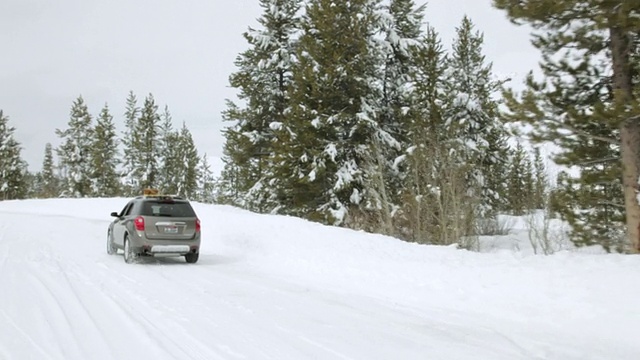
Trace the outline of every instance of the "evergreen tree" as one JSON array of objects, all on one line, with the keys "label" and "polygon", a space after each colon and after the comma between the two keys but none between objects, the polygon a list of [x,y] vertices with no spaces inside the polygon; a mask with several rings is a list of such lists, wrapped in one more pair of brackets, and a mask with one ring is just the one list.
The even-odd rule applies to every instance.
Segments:
[{"label": "evergreen tree", "polygon": [[183,170],[179,185],[179,193],[182,194],[188,198],[197,198],[198,190],[199,169],[198,166],[200,160],[190,132],[184,123],[179,135],[179,143],[180,155]]},{"label": "evergreen tree", "polygon": [[119,164],[118,157],[117,140],[113,118],[109,112],[109,107],[105,104],[98,118],[94,131],[93,145],[91,149],[92,175],[92,195],[100,197],[113,197],[120,194],[120,189],[117,168]]},{"label": "evergreen tree", "polygon": [[[579,179],[570,180],[566,185],[572,187],[579,186],[595,197],[588,197],[590,202],[566,208],[565,218],[573,222],[573,236],[589,241],[596,238],[602,239],[601,232],[592,229],[608,225],[604,222],[581,229],[575,225],[598,220],[589,216],[594,213],[609,213],[608,204],[625,204],[614,217],[609,216],[607,221],[613,221],[622,210],[626,219],[627,244],[631,252],[640,252],[640,205],[637,199],[638,180],[640,173],[640,109],[637,96],[640,78],[636,72],[639,58],[640,3],[635,1],[568,0],[494,0],[494,6],[504,9],[514,22],[530,24],[535,30],[534,45],[542,51],[543,59],[541,65],[545,79],[537,82],[531,75],[527,82],[528,89],[518,98],[511,92],[507,93],[512,120],[526,121],[533,125],[536,141],[555,141],[563,151],[555,161],[571,166],[580,166],[582,172]],[[605,191],[596,184],[609,183],[606,192],[608,197],[604,198]],[[617,155],[619,159],[617,166],[610,161]],[[622,187],[616,184],[617,179],[622,179]],[[589,190],[596,188],[595,194]]]},{"label": "evergreen tree", "polygon": [[198,199],[199,184],[198,182],[200,177],[199,168],[200,159],[198,154],[190,132],[184,123],[182,127],[179,131],[170,131],[164,135],[164,140],[167,145],[167,151],[164,155],[164,160],[163,177],[166,181],[162,189],[164,193],[175,194],[181,195],[196,200]]},{"label": "evergreen tree", "polygon": [[[421,40],[416,66],[411,73],[412,82],[408,86],[415,88],[408,111],[407,138],[403,149],[404,155],[395,165],[401,171],[407,174],[405,180],[402,193],[403,204],[400,215],[400,225],[406,232],[403,236],[409,240],[420,243],[448,243],[457,242],[459,238],[456,234],[447,234],[445,230],[450,228],[447,221],[449,210],[444,207],[452,201],[444,201],[448,195],[454,194],[458,183],[455,169],[449,166],[457,163],[448,161],[448,141],[450,137],[443,122],[443,105],[446,101],[446,94],[444,90],[447,58],[438,34],[433,28],[428,27],[424,36]],[[448,184],[452,185],[448,191],[442,191]]]},{"label": "evergreen tree", "polygon": [[[164,191],[176,187],[171,185],[176,183],[177,179],[175,176],[176,170],[176,166],[181,166],[181,164],[175,162],[175,155],[178,150],[177,136],[173,129],[173,120],[167,105],[165,107],[163,112],[160,116],[161,120],[159,136],[160,140],[160,145],[159,172],[158,187]],[[176,188],[172,193],[177,192]]]},{"label": "evergreen tree", "polygon": [[91,158],[91,150],[93,134],[92,122],[92,118],[84,101],[81,95],[73,103],[70,113],[70,119],[68,123],[68,128],[63,131],[57,128],[56,133],[61,139],[63,143],[58,147],[57,152],[63,169],[65,188],[62,193],[66,196],[75,197],[85,197],[91,195],[91,180],[90,176],[93,172]]},{"label": "evergreen tree", "polygon": [[396,160],[402,156],[402,149],[407,147],[402,143],[407,141],[408,110],[411,105],[414,94],[414,87],[406,85],[412,82],[411,75],[416,67],[423,34],[422,29],[425,5],[417,7],[413,0],[392,0],[390,4],[380,12],[381,25],[385,38],[379,45],[382,70],[381,82],[377,85],[381,89],[378,114],[379,131],[375,135],[369,150],[371,158],[367,166],[371,171],[368,177],[369,183],[365,185],[370,196],[366,199],[367,209],[374,217],[368,230],[392,235],[396,234],[393,218],[400,206],[403,183],[403,173],[394,166]]},{"label": "evergreen tree", "polygon": [[425,6],[416,7],[413,0],[392,0],[388,8],[388,14],[382,16],[382,24],[385,35],[382,51],[384,56],[382,90],[381,96],[380,117],[381,126],[389,133],[401,137],[406,133],[405,125],[407,116],[406,114],[413,94],[412,87],[406,85],[411,81],[411,74],[416,67],[418,52],[424,34],[421,28],[424,15]]},{"label": "evergreen tree", "polygon": [[277,178],[281,179],[276,190],[285,212],[302,216],[327,223],[349,225],[349,216],[355,216],[367,206],[362,200],[369,197],[365,185],[371,169],[363,168],[367,162],[369,145],[379,130],[376,109],[380,91],[375,85],[379,72],[377,47],[371,45],[380,29],[378,16],[379,4],[374,0],[360,0],[344,2],[325,0],[309,1],[302,23],[302,33],[297,51],[298,61],[294,67],[291,99],[292,106],[286,123],[279,127],[277,155],[275,162]]},{"label": "evergreen tree", "polygon": [[507,195],[508,203],[507,209],[514,215],[522,215],[532,208],[533,189],[532,168],[531,162],[528,154],[522,145],[518,143],[511,157],[509,166],[508,177],[508,191]]},{"label": "evergreen tree", "polygon": [[47,143],[45,147],[44,158],[41,172],[38,174],[40,175],[41,189],[38,196],[44,198],[48,198],[57,197],[59,194],[59,186],[60,182],[54,171],[53,149],[51,144]]},{"label": "evergreen tree", "polygon": [[43,191],[42,189],[43,187],[42,174],[39,172],[34,173],[26,171],[24,175],[24,179],[23,182],[25,185],[26,192],[24,198],[40,198]]},{"label": "evergreen tree", "polygon": [[258,21],[262,28],[258,30],[250,29],[243,35],[251,47],[238,57],[235,63],[239,70],[230,76],[230,85],[239,90],[239,97],[246,105],[242,108],[229,101],[223,119],[236,123],[225,130],[224,162],[225,167],[222,173],[221,189],[230,203],[260,212],[269,211],[279,205],[273,190],[278,178],[270,171],[274,153],[273,145],[276,141],[272,127],[283,123],[289,100],[288,89],[291,83],[291,68],[295,49],[294,42],[299,26],[298,12],[301,0],[260,0],[260,4],[264,11]]},{"label": "evergreen tree", "polygon": [[183,152],[180,135],[178,131],[171,130],[163,134],[163,142],[167,147],[163,156],[162,173],[162,181],[161,185],[163,192],[170,194],[177,194],[181,193],[183,178],[184,178],[185,166],[184,159],[182,154]]},{"label": "evergreen tree", "polygon": [[15,199],[25,198],[27,191],[27,164],[21,157],[21,147],[14,137],[15,128],[8,125],[9,120],[0,109],[0,200]]},{"label": "evergreen tree", "polygon": [[223,166],[220,176],[216,182],[216,203],[233,205],[236,206],[241,206],[241,199],[245,197],[240,195],[241,182],[240,165],[235,161],[230,158],[230,154],[227,149],[230,140],[231,132],[224,135],[226,139],[224,147],[222,160]]},{"label": "evergreen tree", "polygon": [[476,248],[473,212],[476,203],[469,201],[466,175],[469,173],[470,164],[461,162],[457,151],[460,147],[457,138],[456,128],[447,123],[447,112],[453,99],[447,88],[449,59],[434,28],[428,27],[420,48],[417,66],[412,75],[413,83],[407,84],[416,90],[408,114],[410,120],[407,125],[408,133],[404,159],[396,164],[407,174],[403,194],[403,206],[400,214],[402,222],[399,227],[407,232],[404,237],[414,242],[446,245],[455,243],[465,248]]},{"label": "evergreen tree", "polygon": [[576,246],[586,246],[599,245],[608,251],[624,251],[625,246],[624,225],[624,205],[623,201],[620,162],[605,159],[612,155],[611,159],[619,160],[619,150],[617,146],[595,143],[583,138],[583,145],[580,154],[585,158],[579,165],[580,172],[578,176],[563,175],[558,182],[558,186],[554,194],[556,199],[554,210],[571,225],[570,239]]},{"label": "evergreen tree", "polygon": [[483,191],[484,199],[487,201],[491,214],[488,215],[495,215],[495,213],[506,210],[507,206],[507,201],[506,199],[508,191],[507,186],[507,177],[509,166],[508,160],[512,152],[508,144],[508,136],[503,127],[495,127],[487,133],[488,147],[486,150],[490,157],[491,162],[484,162],[483,175],[485,186],[490,191]]},{"label": "evergreen tree", "polygon": [[139,178],[136,177],[135,172],[139,167],[141,156],[137,147],[140,141],[140,134],[136,132],[136,128],[140,113],[140,109],[137,104],[137,99],[134,93],[130,91],[126,101],[125,120],[125,128],[122,140],[124,149],[122,165],[123,165],[123,172],[121,181],[124,186],[124,194],[131,196],[137,194],[136,192],[139,187]]},{"label": "evergreen tree", "polygon": [[539,147],[534,148],[533,171],[533,180],[532,209],[546,209],[548,205],[549,186],[548,181],[547,169],[540,151]]},{"label": "evergreen tree", "polygon": [[214,177],[211,167],[207,158],[206,152],[200,159],[198,170],[198,184],[197,186],[198,190],[196,200],[205,203],[213,203],[216,195],[215,192],[216,179]]},{"label": "evergreen tree", "polygon": [[499,156],[506,152],[506,135],[502,129],[505,129],[498,116],[498,105],[493,96],[503,84],[493,79],[492,66],[482,53],[483,35],[477,31],[469,18],[465,16],[457,30],[457,34],[448,65],[448,78],[446,92],[452,97],[445,115],[447,126],[451,126],[459,143],[451,150],[456,152],[460,162],[472,164],[467,179],[470,194],[478,199],[477,215],[482,218],[495,215],[495,205],[499,203],[498,189],[489,186],[500,186],[495,183],[487,183],[491,173],[504,170]]},{"label": "evergreen tree", "polygon": [[134,192],[141,193],[144,188],[154,188],[158,186],[158,168],[160,155],[159,153],[161,142],[159,135],[160,116],[158,114],[158,107],[152,94],[149,94],[145,99],[144,104],[142,108],[137,122],[134,126],[135,139],[133,152],[139,156],[133,172],[134,179],[137,179],[138,185]]}]

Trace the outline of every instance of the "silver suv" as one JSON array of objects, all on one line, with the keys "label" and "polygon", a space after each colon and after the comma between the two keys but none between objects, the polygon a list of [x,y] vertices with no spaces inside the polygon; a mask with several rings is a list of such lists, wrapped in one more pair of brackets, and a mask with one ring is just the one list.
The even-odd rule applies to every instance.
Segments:
[{"label": "silver suv", "polygon": [[124,259],[126,263],[133,263],[138,256],[154,256],[158,255],[175,256],[184,256],[187,263],[194,263],[198,262],[201,237],[200,221],[188,200],[175,196],[159,195],[149,195],[139,196],[131,200],[120,213],[112,211],[111,216],[117,218],[109,225],[107,237],[107,254],[116,254],[118,248],[124,250]]}]

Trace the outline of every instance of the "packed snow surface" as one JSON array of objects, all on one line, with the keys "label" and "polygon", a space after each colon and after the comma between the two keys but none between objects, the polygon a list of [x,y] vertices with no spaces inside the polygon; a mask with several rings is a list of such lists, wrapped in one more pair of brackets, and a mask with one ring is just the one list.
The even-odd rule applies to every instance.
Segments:
[{"label": "packed snow surface", "polygon": [[110,256],[106,254],[106,234],[110,212],[122,209],[127,199],[56,199],[0,202],[0,360],[55,359],[363,359],[495,360],[540,359],[576,360],[595,359],[640,359],[640,342],[636,335],[640,326],[640,257],[563,252],[550,256],[535,256],[516,251],[470,252],[449,247],[422,246],[375,235],[324,226],[289,217],[258,215],[225,206],[193,204],[202,222],[203,243],[198,264],[186,264],[183,258],[146,258],[136,264],[125,264],[121,254]]}]

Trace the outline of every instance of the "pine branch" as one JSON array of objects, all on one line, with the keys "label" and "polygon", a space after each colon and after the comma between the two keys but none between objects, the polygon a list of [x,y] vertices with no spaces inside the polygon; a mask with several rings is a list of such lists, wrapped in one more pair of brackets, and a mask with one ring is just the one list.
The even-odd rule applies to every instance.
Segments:
[{"label": "pine branch", "polygon": [[591,139],[600,141],[604,142],[618,146],[621,144],[620,140],[608,137],[596,135],[592,134],[587,131],[580,129],[568,124],[564,123],[559,120],[549,119],[549,121],[555,123],[559,127],[566,130],[570,131],[580,136],[583,136]]},{"label": "pine branch", "polygon": [[632,116],[626,119],[625,122],[631,122],[635,121],[640,120],[640,114],[639,114]]},{"label": "pine branch", "polygon": [[616,203],[608,201],[601,201],[596,204],[601,205],[603,205],[610,206],[622,209],[625,209],[625,205],[623,204]]},{"label": "pine branch", "polygon": [[595,164],[599,164],[616,161],[620,160],[620,156],[614,156],[612,157],[604,158],[592,160],[590,160],[582,162],[575,164],[578,166],[586,166]]}]

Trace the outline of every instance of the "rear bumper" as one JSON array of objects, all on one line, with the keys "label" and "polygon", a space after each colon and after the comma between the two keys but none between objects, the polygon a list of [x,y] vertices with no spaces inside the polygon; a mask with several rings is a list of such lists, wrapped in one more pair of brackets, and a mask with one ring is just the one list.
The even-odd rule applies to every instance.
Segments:
[{"label": "rear bumper", "polygon": [[189,253],[198,253],[199,247],[194,245],[188,246],[190,245],[143,245],[141,249],[141,254],[150,256],[159,255],[185,255]]},{"label": "rear bumper", "polygon": [[148,239],[142,234],[139,233],[132,236],[131,244],[136,252],[143,255],[184,255],[188,253],[198,253],[200,246],[200,233],[192,239],[186,240],[164,240]]},{"label": "rear bumper", "polygon": [[185,253],[190,252],[190,247],[187,245],[153,245],[149,251],[153,253]]}]

